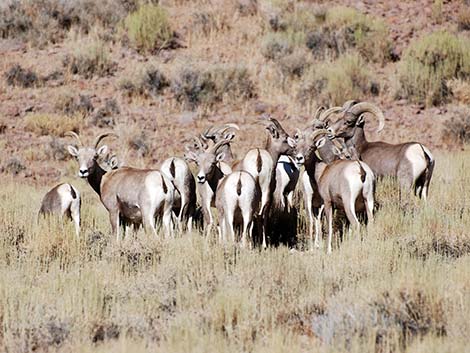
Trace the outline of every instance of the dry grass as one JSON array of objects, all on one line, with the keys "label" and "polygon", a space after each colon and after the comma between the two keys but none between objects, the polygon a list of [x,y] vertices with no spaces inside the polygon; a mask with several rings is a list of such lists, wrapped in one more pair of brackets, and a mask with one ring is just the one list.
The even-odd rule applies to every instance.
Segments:
[{"label": "dry grass", "polygon": [[114,71],[115,65],[110,58],[109,54],[110,50],[109,46],[98,36],[97,28],[94,33],[85,37],[83,37],[75,33],[70,34],[70,40],[68,44],[68,53],[64,59],[63,64],[67,71],[73,74],[79,74],[86,78],[91,78],[94,76],[104,76],[108,75]]},{"label": "dry grass", "polygon": [[354,53],[343,56],[332,62],[326,62],[318,66],[313,66],[309,73],[303,77],[301,87],[298,93],[298,97],[301,102],[310,104],[314,101],[319,102],[328,106],[333,105],[340,105],[347,100],[353,97],[363,97],[371,93],[373,82],[370,73],[359,55]]},{"label": "dry grass", "polygon": [[[4,181],[0,195],[0,214],[0,343],[8,352],[31,351],[103,352],[114,351],[216,352],[222,348],[228,352],[311,352],[462,352],[466,351],[470,312],[469,239],[470,216],[466,199],[470,198],[469,151],[458,154],[439,154],[428,206],[410,197],[397,202],[396,185],[389,181],[379,184],[378,200],[382,206],[376,213],[376,221],[361,236],[355,235],[342,241],[329,257],[322,249],[312,252],[289,252],[287,248],[247,251],[231,246],[221,246],[197,233],[167,240],[157,239],[140,233],[117,245],[110,235],[106,213],[89,186],[80,181],[72,181],[83,193],[83,231],[80,241],[74,238],[72,225],[51,219],[36,225],[34,219],[44,189],[38,190],[27,185]],[[306,232],[302,225],[299,231],[302,238]]]},{"label": "dry grass", "polygon": [[25,129],[34,133],[38,135],[46,135],[63,136],[64,133],[68,131],[79,131],[82,124],[83,119],[83,115],[76,115],[72,116],[52,114],[39,114],[33,113],[25,116]]}]

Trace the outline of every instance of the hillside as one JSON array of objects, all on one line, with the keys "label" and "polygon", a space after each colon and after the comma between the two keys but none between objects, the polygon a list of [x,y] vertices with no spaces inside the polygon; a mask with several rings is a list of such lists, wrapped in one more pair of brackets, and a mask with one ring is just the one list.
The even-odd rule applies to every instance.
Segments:
[{"label": "hillside", "polygon": [[[260,126],[252,124],[265,112],[289,121],[290,132],[307,125],[309,117],[319,104],[342,104],[341,100],[353,98],[373,101],[381,106],[387,118],[387,127],[379,137],[371,132],[371,138],[389,141],[419,140],[434,148],[456,148],[467,138],[469,86],[464,79],[457,78],[446,86],[451,92],[445,100],[430,104],[408,97],[400,97],[399,66],[409,43],[442,29],[466,38],[467,5],[460,1],[331,1],[327,2],[274,0],[202,1],[169,0],[160,2],[168,33],[163,42],[151,40],[149,49],[132,43],[125,17],[138,7],[133,1],[107,0],[99,7],[86,0],[68,1],[42,0],[33,5],[18,0],[1,6],[0,38],[0,105],[2,153],[0,160],[3,172],[34,182],[49,184],[71,174],[73,168],[63,147],[69,141],[61,137],[64,131],[72,129],[89,139],[99,132],[112,129],[120,135],[120,143],[110,143],[124,163],[140,166],[155,166],[169,155],[182,155],[184,142],[191,134],[218,122],[235,122],[243,126],[234,147],[240,155],[250,146],[264,144]],[[318,77],[323,66],[332,68],[325,77]]]}]

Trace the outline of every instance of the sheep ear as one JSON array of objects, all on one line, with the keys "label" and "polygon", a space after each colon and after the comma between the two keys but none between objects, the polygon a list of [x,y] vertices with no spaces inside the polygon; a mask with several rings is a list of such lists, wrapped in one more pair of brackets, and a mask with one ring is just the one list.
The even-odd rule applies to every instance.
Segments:
[{"label": "sheep ear", "polygon": [[275,139],[279,138],[279,134],[277,130],[274,126],[271,125],[265,128],[270,132],[271,136]]},{"label": "sheep ear", "polygon": [[225,152],[219,152],[221,153],[217,154],[216,159],[218,162],[224,159],[225,157]]},{"label": "sheep ear", "polygon": [[98,149],[96,153],[99,157],[100,154],[101,156],[105,155],[108,151],[108,146],[106,145],[101,146],[99,149]]},{"label": "sheep ear", "polygon": [[187,161],[190,162],[196,162],[197,164],[197,160],[196,155],[193,151],[189,150],[184,154],[183,158]]},{"label": "sheep ear", "polygon": [[68,144],[67,149],[70,155],[74,156],[72,157],[77,157],[79,153],[76,147],[71,145],[69,145]]},{"label": "sheep ear", "polygon": [[116,156],[112,156],[109,161],[109,166],[110,164],[111,169],[117,169],[119,167],[119,163],[117,158]]},{"label": "sheep ear", "polygon": [[341,151],[335,146],[332,146],[332,150],[333,152],[336,156],[340,156],[341,155]]},{"label": "sheep ear", "polygon": [[315,144],[316,148],[318,149],[324,146],[326,142],[326,138],[324,137],[320,138]]},{"label": "sheep ear", "polygon": [[293,148],[297,147],[296,146],[296,142],[293,138],[289,137],[288,136],[287,141],[289,146]]},{"label": "sheep ear", "polygon": [[356,124],[356,126],[359,126],[364,125],[365,121],[365,119],[364,115],[359,115],[361,116],[357,119]]},{"label": "sheep ear", "polygon": [[224,139],[229,140],[233,140],[236,135],[234,135],[236,134],[232,132],[230,133],[225,134]]}]

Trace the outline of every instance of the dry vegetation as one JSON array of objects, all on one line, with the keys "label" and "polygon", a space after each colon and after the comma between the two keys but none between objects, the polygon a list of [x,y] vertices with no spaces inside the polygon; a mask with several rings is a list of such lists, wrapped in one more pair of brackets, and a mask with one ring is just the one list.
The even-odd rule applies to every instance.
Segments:
[{"label": "dry vegetation", "polygon": [[[329,257],[323,249],[310,252],[292,252],[285,248],[248,251],[230,245],[222,246],[196,232],[190,235],[179,235],[174,239],[156,239],[141,232],[118,245],[110,234],[106,213],[93,191],[83,182],[75,182],[84,194],[82,238],[76,240],[71,223],[60,224],[53,219],[36,224],[35,217],[42,190],[7,181],[0,195],[0,234],[0,344],[8,351],[149,351],[157,348],[166,352],[199,351],[262,352],[304,351],[345,352],[464,352],[469,328],[470,252],[469,240],[470,215],[467,201],[470,196],[469,152],[457,154],[439,154],[437,162],[439,167],[433,181],[431,198],[427,207],[411,197],[398,202],[394,184],[387,180],[379,185],[377,200],[381,205],[376,214],[376,222],[368,229],[335,245],[337,249]],[[298,249],[302,249],[306,229],[301,225]]]},{"label": "dry vegetation", "polygon": [[[42,351],[99,352],[160,350],[166,352],[196,351],[259,352],[463,352],[467,350],[470,312],[470,211],[469,151],[454,153],[438,151],[436,147],[460,147],[470,142],[470,14],[463,1],[390,2],[259,0],[9,0],[0,2],[0,226],[0,351],[15,352]],[[336,243],[336,250],[328,257],[323,249],[304,253],[305,219],[300,209],[298,252],[282,247],[263,251],[245,251],[233,246],[221,246],[197,232],[172,239],[155,239],[140,233],[118,245],[110,235],[106,212],[89,186],[75,179],[76,166],[65,151],[66,140],[61,137],[66,130],[79,131],[85,140],[98,132],[112,130],[120,134],[122,143],[113,147],[122,162],[138,167],[155,167],[169,155],[183,155],[182,140],[213,123],[233,121],[243,126],[233,146],[239,157],[250,147],[261,145],[262,128],[254,123],[265,111],[279,117],[289,114],[290,120],[283,122],[289,132],[305,127],[307,117],[320,104],[332,105],[350,99],[372,100],[384,108],[388,122],[381,138],[390,141],[418,140],[430,145],[438,158],[428,206],[411,198],[397,201],[396,186],[388,180],[379,185],[376,222],[362,234]],[[80,241],[73,238],[73,225],[51,219],[36,225],[35,218],[43,192],[60,181],[71,181],[83,192],[83,232]]]}]

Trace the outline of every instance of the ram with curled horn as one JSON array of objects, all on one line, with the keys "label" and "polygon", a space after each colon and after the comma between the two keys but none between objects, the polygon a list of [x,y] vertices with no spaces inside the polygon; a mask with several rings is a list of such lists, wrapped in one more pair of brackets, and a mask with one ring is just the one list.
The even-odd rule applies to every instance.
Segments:
[{"label": "ram with curled horn", "polygon": [[306,131],[298,138],[296,159],[299,164],[304,165],[305,170],[301,178],[303,188],[305,205],[309,222],[309,233],[310,243],[312,247],[313,227],[315,223],[315,247],[319,247],[319,239],[321,235],[321,216],[324,208],[328,222],[328,245],[327,250],[330,254],[333,229],[333,209],[343,209],[351,226],[357,229],[359,225],[357,213],[365,211],[370,222],[373,218],[375,176],[372,171],[364,162],[345,159],[340,150],[331,139],[331,131],[324,129],[314,131]]},{"label": "ram with curled horn", "polygon": [[171,214],[174,197],[174,188],[172,183],[158,170],[121,167],[108,172],[98,163],[98,158],[107,154],[108,149],[107,145],[100,145],[103,139],[111,136],[118,137],[113,133],[105,133],[98,136],[90,147],[83,146],[78,135],[70,131],[66,136],[71,136],[79,142],[79,146],[69,145],[67,150],[77,160],[79,167],[78,177],[86,178],[91,187],[96,191],[109,214],[109,218],[112,230],[119,242],[120,238],[120,225],[123,225],[126,231],[128,226],[133,225],[137,227],[142,223],[146,231],[152,231],[156,236],[156,217],[161,217],[165,234],[170,237],[173,228]]},{"label": "ram with curled horn", "polygon": [[429,149],[421,143],[417,142],[409,142],[397,144],[392,144],[381,141],[369,142],[365,136],[364,127],[366,122],[365,113],[369,113],[376,117],[379,121],[377,131],[381,131],[385,124],[384,116],[381,110],[373,104],[366,102],[355,102],[355,104],[350,104],[344,112],[343,117],[331,125],[331,129],[337,137],[343,138],[348,148],[354,147],[360,159],[368,164],[374,172],[377,177],[381,177],[388,176],[397,178],[402,189],[414,190],[415,195],[426,200],[429,192],[429,186],[432,176],[435,164],[435,160]]},{"label": "ram with curled horn", "polygon": [[228,138],[220,140],[208,148],[199,150],[193,150],[188,147],[184,158],[189,161],[195,162],[198,167],[198,172],[196,178],[198,186],[197,187],[200,198],[204,220],[205,228],[205,233],[209,235],[215,223],[215,219],[211,207],[215,207],[215,200],[217,188],[220,182],[226,175],[220,166],[219,162],[225,158],[226,149],[224,147],[229,144],[233,138],[232,134]]}]

